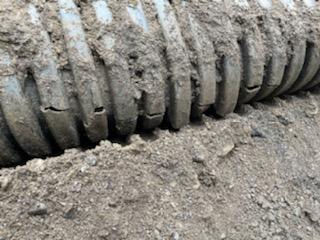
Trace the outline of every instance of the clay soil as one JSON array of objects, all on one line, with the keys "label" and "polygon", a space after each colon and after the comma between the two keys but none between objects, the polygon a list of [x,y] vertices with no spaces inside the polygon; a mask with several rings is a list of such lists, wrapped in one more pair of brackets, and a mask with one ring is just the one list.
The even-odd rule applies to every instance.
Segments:
[{"label": "clay soil", "polygon": [[297,96],[288,96],[267,102],[248,105],[238,108],[237,113],[229,115],[225,120],[205,116],[202,122],[195,122],[178,132],[162,129],[150,133],[136,134],[126,141],[105,141],[95,148],[87,150],[79,149],[68,150],[61,156],[45,159],[34,159],[23,166],[0,170],[0,240],[75,239],[161,239],[179,240],[183,239],[274,240],[288,239],[293,240],[313,240],[320,239],[320,115],[319,111],[320,93],[319,89],[309,93],[301,93]]}]

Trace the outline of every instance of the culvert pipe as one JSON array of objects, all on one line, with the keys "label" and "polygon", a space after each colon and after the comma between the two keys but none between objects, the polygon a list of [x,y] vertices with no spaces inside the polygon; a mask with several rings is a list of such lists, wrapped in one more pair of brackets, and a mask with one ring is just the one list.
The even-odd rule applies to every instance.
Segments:
[{"label": "culvert pipe", "polygon": [[190,118],[198,118],[210,108],[222,117],[234,111],[236,105],[246,103],[317,86],[320,82],[320,3],[315,0],[294,1],[290,0],[193,0],[92,0],[87,1],[65,0],[47,1],[1,1],[0,6],[0,166],[13,166],[33,157],[46,157],[68,148],[76,147],[86,142],[96,143],[107,138],[112,128],[120,135],[128,135],[134,132],[139,124],[144,129],[154,129],[166,120],[173,128],[178,129],[188,124]]}]

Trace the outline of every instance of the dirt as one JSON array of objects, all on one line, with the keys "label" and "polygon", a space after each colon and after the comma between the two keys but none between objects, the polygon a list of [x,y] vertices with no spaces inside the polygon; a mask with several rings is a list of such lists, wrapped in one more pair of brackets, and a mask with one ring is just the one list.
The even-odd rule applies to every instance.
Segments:
[{"label": "dirt", "polygon": [[[138,122],[145,129],[162,126],[151,132],[145,131],[125,139],[113,136],[112,141],[102,141],[93,149],[70,149],[60,156],[43,159],[34,159],[19,167],[0,169],[0,240],[33,239],[160,239],[177,240],[185,239],[266,240],[307,240],[320,239],[320,187],[319,115],[320,89],[259,103],[240,106],[231,115],[238,101],[247,101],[259,92],[264,98],[275,90],[284,91],[299,77],[300,69],[308,74],[309,55],[301,57],[299,63],[289,63],[299,47],[318,50],[320,27],[313,23],[319,20],[319,7],[312,10],[297,2],[298,8],[286,9],[278,2],[270,12],[253,1],[248,1],[249,10],[244,1],[170,1],[165,12],[156,11],[154,1],[142,1],[147,24],[130,16],[130,11],[137,11],[138,0],[108,1],[113,18],[99,20],[91,1],[78,1],[70,8],[79,18],[72,28],[64,22],[56,0],[0,1],[0,57],[5,56],[0,65],[1,80],[13,75],[21,89],[20,95],[8,100],[9,91],[1,86],[0,136],[1,166],[16,164],[33,155],[46,156],[60,151],[55,151],[107,138],[108,128],[117,128],[118,133],[125,135],[134,131]],[[208,107],[210,111],[198,122],[194,122],[178,131],[173,131],[188,123],[190,112],[198,118]],[[30,16],[30,5],[39,15],[40,22]],[[226,117],[220,120],[213,112]]]},{"label": "dirt", "polygon": [[[23,0],[10,2],[4,1],[0,3],[0,17],[3,27],[0,31],[0,54],[8,58],[5,63],[0,63],[0,75],[8,81],[1,84],[1,93],[0,129],[5,132],[2,141],[6,142],[11,152],[19,150],[20,159],[52,155],[62,150],[81,145],[88,141],[95,143],[107,138],[115,132],[124,136],[132,134],[137,128],[153,129],[168,121],[175,130],[188,124],[190,118],[198,118],[208,109],[213,108],[218,115],[224,116],[234,111],[235,105],[280,94],[290,89],[294,83],[296,91],[307,84],[318,85],[317,72],[320,66],[319,28],[315,23],[319,18],[319,5],[309,8],[301,1],[295,2],[294,8],[287,7],[276,1],[271,9],[264,8],[255,1],[178,1],[145,1],[131,0],[121,1],[113,0],[107,1]],[[2,167],[17,161],[4,153]],[[19,89],[18,93],[10,93],[11,78],[15,78],[15,87]]]},{"label": "dirt", "polygon": [[320,176],[319,127],[320,117],[319,110],[320,88],[311,93],[305,92],[295,96],[288,96],[268,102],[245,105],[222,121],[206,115],[202,122],[195,122],[179,131],[164,130],[158,129],[153,132],[133,136],[127,141],[112,142],[102,141],[96,148],[87,150],[75,149],[67,150],[63,156],[45,159],[34,159],[23,166],[0,170],[0,239],[118,239],[227,239],[232,240],[267,239],[314,240],[320,238],[320,201],[319,186]]}]

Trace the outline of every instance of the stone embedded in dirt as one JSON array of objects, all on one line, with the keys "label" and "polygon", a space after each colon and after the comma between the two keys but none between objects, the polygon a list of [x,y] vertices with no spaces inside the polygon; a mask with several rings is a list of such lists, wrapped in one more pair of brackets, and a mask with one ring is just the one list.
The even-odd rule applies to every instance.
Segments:
[{"label": "stone embedded in dirt", "polygon": [[283,112],[281,109],[277,108],[273,109],[272,110],[272,114],[277,118],[278,122],[285,126],[288,126],[294,123],[295,121],[295,116],[287,112]]},{"label": "stone embedded in dirt", "polygon": [[108,231],[106,230],[100,230],[97,235],[98,235],[99,239],[103,240],[107,240],[110,239],[109,236],[110,235]]},{"label": "stone embedded in dirt", "polygon": [[235,144],[233,143],[227,143],[222,149],[220,153],[219,152],[219,157],[225,157],[229,155],[235,148]]},{"label": "stone embedded in dirt", "polygon": [[180,238],[179,233],[175,232],[171,234],[170,239],[171,240],[179,240]]},{"label": "stone embedded in dirt", "polygon": [[31,208],[28,212],[29,215],[32,216],[38,216],[47,215],[48,213],[47,207],[44,203],[38,202],[36,202]]},{"label": "stone embedded in dirt", "polygon": [[282,115],[278,115],[276,116],[278,120],[282,125],[287,126],[293,123],[292,119],[291,121],[287,116]]},{"label": "stone embedded in dirt", "polygon": [[75,205],[70,205],[72,206],[69,206],[66,210],[63,215],[63,218],[70,220],[70,219],[74,219],[77,211],[76,207],[73,206]]},{"label": "stone embedded in dirt", "polygon": [[109,207],[113,208],[117,208],[119,206],[119,202],[116,200],[111,200],[108,204]]},{"label": "stone embedded in dirt", "polygon": [[296,217],[300,217],[301,215],[301,208],[300,207],[296,207],[293,209],[293,213]]},{"label": "stone embedded in dirt", "polygon": [[260,129],[253,127],[252,128],[251,133],[251,137],[254,138],[266,138],[266,136]]},{"label": "stone embedded in dirt", "polygon": [[198,179],[201,184],[207,187],[211,187],[216,185],[217,181],[217,177],[216,176],[215,171],[207,172],[208,171],[203,171],[198,174]]},{"label": "stone embedded in dirt", "polygon": [[225,233],[222,233],[220,237],[221,240],[225,240],[227,237]]},{"label": "stone embedded in dirt", "polygon": [[122,149],[130,151],[136,154],[138,154],[142,152],[146,151],[147,147],[147,145],[145,141],[138,135],[132,135],[129,140],[130,145],[127,146]]},{"label": "stone embedded in dirt", "polygon": [[204,164],[206,159],[207,159],[208,155],[208,151],[203,144],[202,145],[199,141],[195,141],[193,145],[191,150],[192,158],[193,162]]},{"label": "stone embedded in dirt", "polygon": [[8,189],[11,182],[11,178],[8,176],[3,176],[5,177],[0,177],[0,190],[5,191]]},{"label": "stone embedded in dirt", "polygon": [[37,159],[27,162],[27,165],[26,165],[29,171],[36,173],[38,173],[38,174],[44,171],[46,167],[45,165],[45,161],[42,159]]},{"label": "stone embedded in dirt", "polygon": [[91,154],[85,157],[85,159],[86,163],[90,166],[96,166],[97,164],[97,157],[95,155]]},{"label": "stone embedded in dirt", "polygon": [[304,208],[303,211],[305,215],[310,221],[314,223],[318,223],[320,220],[320,204],[318,202],[312,203],[308,202]]},{"label": "stone embedded in dirt", "polygon": [[261,195],[257,197],[257,202],[259,206],[263,209],[270,209],[272,208],[271,203],[263,196]]},{"label": "stone embedded in dirt", "polygon": [[106,140],[105,141],[101,141],[99,144],[99,146],[103,147],[108,148],[112,147],[112,143],[110,141]]},{"label": "stone embedded in dirt", "polygon": [[192,157],[193,162],[200,163],[204,164],[203,163],[205,162],[205,158],[206,159],[204,154],[200,152],[196,154],[195,152]]},{"label": "stone embedded in dirt", "polygon": [[293,232],[289,235],[291,235],[290,238],[291,236],[290,240],[303,240],[304,238],[303,236],[305,235],[301,232],[297,230],[293,230]]},{"label": "stone embedded in dirt", "polygon": [[314,118],[318,113],[319,112],[319,108],[317,102],[313,99],[312,98],[311,104],[306,107],[305,111],[304,111],[306,116],[310,118]]}]

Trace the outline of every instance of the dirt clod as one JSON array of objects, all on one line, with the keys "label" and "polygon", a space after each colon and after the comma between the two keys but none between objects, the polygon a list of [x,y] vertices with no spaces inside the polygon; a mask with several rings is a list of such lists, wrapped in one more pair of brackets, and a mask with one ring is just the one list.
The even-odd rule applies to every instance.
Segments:
[{"label": "dirt clod", "polygon": [[2,191],[6,191],[8,188],[11,182],[11,178],[8,176],[6,177],[0,177],[0,190]]},{"label": "dirt clod", "polygon": [[97,164],[97,157],[93,155],[88,155],[90,156],[86,156],[85,159],[86,163],[90,166],[96,166]]},{"label": "dirt clod", "polygon": [[47,215],[48,213],[47,207],[44,203],[38,202],[34,203],[33,205],[28,212],[29,215],[32,216],[40,216]]}]

